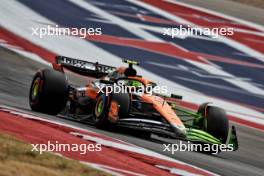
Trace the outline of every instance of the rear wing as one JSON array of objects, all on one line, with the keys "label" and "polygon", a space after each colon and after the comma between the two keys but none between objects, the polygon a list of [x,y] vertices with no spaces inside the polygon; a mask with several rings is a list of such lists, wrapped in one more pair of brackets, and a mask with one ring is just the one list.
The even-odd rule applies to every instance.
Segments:
[{"label": "rear wing", "polygon": [[95,78],[99,78],[107,75],[107,74],[116,70],[116,67],[100,64],[97,62],[92,62],[76,59],[63,56],[56,56],[55,58],[56,62],[57,63],[53,64],[53,68],[58,71],[64,72],[64,68],[68,69],[68,70],[72,71],[81,75],[94,77]]}]

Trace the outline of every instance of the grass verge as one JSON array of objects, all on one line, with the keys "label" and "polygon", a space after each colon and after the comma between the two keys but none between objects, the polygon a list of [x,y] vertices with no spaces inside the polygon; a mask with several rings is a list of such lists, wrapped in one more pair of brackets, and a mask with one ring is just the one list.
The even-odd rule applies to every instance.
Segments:
[{"label": "grass verge", "polygon": [[40,154],[37,152],[31,152],[32,147],[30,144],[26,143],[8,135],[0,133],[0,176],[12,176],[16,175],[25,176],[36,176],[34,175],[43,176],[62,176],[60,175],[67,176],[108,176],[109,174],[103,172],[89,167],[74,160],[70,160],[47,152]]},{"label": "grass verge", "polygon": [[264,8],[264,4],[263,0],[231,0],[233,1],[245,4],[252,6],[254,6],[260,8]]}]

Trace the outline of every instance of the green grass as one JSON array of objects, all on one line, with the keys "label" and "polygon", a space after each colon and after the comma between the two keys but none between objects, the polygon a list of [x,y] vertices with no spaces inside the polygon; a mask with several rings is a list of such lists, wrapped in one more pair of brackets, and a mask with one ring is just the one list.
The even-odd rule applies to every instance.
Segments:
[{"label": "green grass", "polygon": [[0,176],[12,176],[16,175],[25,176],[36,176],[34,175],[43,176],[103,176],[108,176],[109,174],[103,172],[87,166],[76,161],[67,159],[47,152],[40,154],[37,152],[31,152],[32,147],[30,144],[26,143],[15,138],[11,136],[3,134],[0,134]]}]

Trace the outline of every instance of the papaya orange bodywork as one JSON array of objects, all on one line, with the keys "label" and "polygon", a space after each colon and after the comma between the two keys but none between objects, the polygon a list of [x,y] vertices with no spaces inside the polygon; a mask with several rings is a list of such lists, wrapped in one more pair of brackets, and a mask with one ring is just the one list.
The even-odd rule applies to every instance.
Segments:
[{"label": "papaya orange bodywork", "polygon": [[110,120],[113,122],[116,122],[118,119],[119,106],[117,102],[116,101],[112,101],[109,109],[109,115],[108,113],[109,119]]},{"label": "papaya orange bodywork", "polygon": [[[177,126],[184,126],[181,120],[180,119],[172,109],[171,107],[163,97],[148,94],[144,94],[141,96],[141,100],[144,102],[152,104],[154,109],[156,109],[158,113],[159,113],[171,124]],[[117,103],[113,102],[111,102],[109,110],[109,116],[111,120],[116,121],[118,120],[118,113],[119,107]],[[96,99],[98,93],[98,89],[96,89],[90,84],[89,83],[86,87],[86,91],[85,92],[86,96],[87,96],[93,99]],[[144,78],[137,76],[133,77],[128,77],[129,79],[133,79],[139,81],[145,85],[146,86],[152,83],[154,83],[153,82]],[[123,72],[125,68],[121,67],[118,70],[119,72]]]},{"label": "papaya orange bodywork", "polygon": [[89,84],[89,85],[86,86],[85,95],[93,99],[96,99],[98,94],[98,89],[96,89]]},{"label": "papaya orange bodywork", "polygon": [[183,126],[183,124],[176,114],[172,109],[170,105],[162,98],[158,96],[144,94],[142,97],[141,96],[143,102],[145,102],[153,104],[153,108],[157,110],[169,123],[174,125],[179,126],[177,125]]}]

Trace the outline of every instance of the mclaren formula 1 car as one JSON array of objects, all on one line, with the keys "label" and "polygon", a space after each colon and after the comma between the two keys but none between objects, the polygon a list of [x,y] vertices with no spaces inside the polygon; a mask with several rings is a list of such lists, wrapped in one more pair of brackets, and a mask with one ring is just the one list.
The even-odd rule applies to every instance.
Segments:
[{"label": "mclaren formula 1 car", "polygon": [[[136,90],[140,87],[148,87],[155,88],[157,84],[138,75],[133,65],[139,65],[136,61],[125,60],[128,66],[118,68],[110,66],[62,56],[57,56],[56,61],[53,65],[53,69],[43,69],[38,71],[35,75],[32,82],[30,90],[29,99],[30,106],[32,110],[48,114],[59,115],[92,122],[97,128],[116,127],[120,127],[134,130],[140,133],[149,135],[154,134],[165,137],[173,138],[204,144],[233,144],[233,150],[238,150],[238,145],[235,127],[229,127],[229,122],[224,110],[206,103],[200,105],[197,112],[193,112],[179,105],[182,97],[178,95],[171,94],[170,96],[157,93],[150,94],[145,91],[138,93],[134,91],[111,92],[107,92],[108,88],[117,86],[123,90],[127,90],[131,87]],[[66,70],[91,78],[87,85],[79,86],[70,85],[65,74]]]}]

